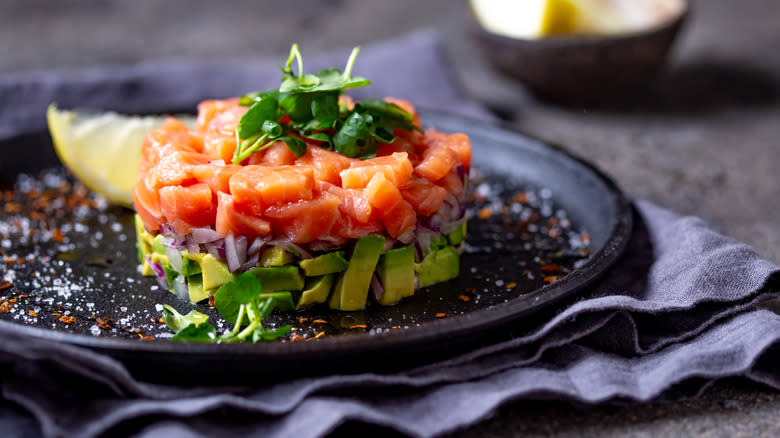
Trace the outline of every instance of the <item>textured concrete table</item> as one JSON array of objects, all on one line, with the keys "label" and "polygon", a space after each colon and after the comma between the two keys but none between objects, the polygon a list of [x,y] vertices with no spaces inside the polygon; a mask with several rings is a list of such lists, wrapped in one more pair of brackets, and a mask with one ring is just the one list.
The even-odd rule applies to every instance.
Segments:
[{"label": "textured concrete table", "polygon": [[[464,90],[524,131],[559,144],[592,162],[610,175],[632,196],[648,199],[680,212],[701,216],[722,232],[754,246],[763,257],[780,264],[780,221],[777,214],[780,197],[780,24],[780,3],[775,0],[695,0],[693,15],[680,41],[668,73],[632,104],[610,109],[564,108],[536,101],[518,85],[497,75],[482,63],[463,31],[463,3],[447,0],[360,1],[356,0],[261,2],[245,0],[226,3],[207,1],[83,1],[3,0],[0,5],[0,72],[79,67],[100,64],[127,64],[161,57],[252,57],[284,54],[292,41],[298,41],[307,51],[364,44],[423,27],[438,29],[445,37],[447,52]],[[491,418],[453,436],[569,436],[573,437],[650,436],[780,436],[780,397],[776,392],[735,380],[717,384],[694,401],[623,406],[584,407],[558,402],[533,403],[519,402],[503,407]],[[339,431],[348,434],[358,426],[346,426]]]}]

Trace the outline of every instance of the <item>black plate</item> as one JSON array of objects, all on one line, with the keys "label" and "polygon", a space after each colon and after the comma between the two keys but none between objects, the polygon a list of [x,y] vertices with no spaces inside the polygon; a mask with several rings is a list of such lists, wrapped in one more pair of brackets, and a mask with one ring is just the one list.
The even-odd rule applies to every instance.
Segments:
[{"label": "black plate", "polygon": [[[509,335],[520,318],[526,319],[551,304],[577,295],[615,263],[630,237],[633,219],[629,202],[612,181],[586,163],[553,146],[506,129],[438,113],[423,112],[424,124],[446,132],[466,132],[473,142],[473,169],[468,245],[459,278],[427,289],[393,307],[373,306],[362,312],[341,313],[320,308],[298,314],[274,316],[272,324],[293,323],[297,342],[273,342],[250,345],[212,345],[172,343],[154,305],[168,302],[184,312],[193,306],[154,286],[154,280],[141,277],[136,270],[132,211],[102,205],[92,197],[74,196],[61,169],[40,171],[57,163],[45,133],[1,142],[0,183],[6,183],[0,227],[0,288],[6,281],[14,285],[0,290],[0,301],[8,301],[9,313],[0,313],[0,330],[9,334],[70,343],[101,351],[122,360],[135,375],[149,380],[188,380],[202,377],[211,382],[222,382],[274,372],[274,376],[340,372],[385,371],[428,362]],[[52,239],[52,229],[58,228],[65,239]],[[21,171],[37,173],[38,177],[18,177]],[[67,208],[58,208],[57,202],[74,204]],[[73,208],[79,201],[93,207]],[[198,305],[200,310],[213,313],[206,305]],[[8,190],[15,180],[16,192]],[[49,195],[48,204],[38,201]]]}]

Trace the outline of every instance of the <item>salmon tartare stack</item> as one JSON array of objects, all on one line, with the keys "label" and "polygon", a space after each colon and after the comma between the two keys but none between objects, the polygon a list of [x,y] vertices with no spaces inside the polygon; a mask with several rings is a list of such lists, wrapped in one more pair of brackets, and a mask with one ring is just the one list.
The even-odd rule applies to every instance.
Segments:
[{"label": "salmon tartare stack", "polygon": [[200,103],[194,128],[172,117],[148,136],[143,143],[139,177],[133,191],[139,259],[143,275],[156,276],[163,287],[193,302],[211,299],[218,289],[248,271],[260,280],[263,295],[275,298],[280,310],[294,310],[322,303],[339,310],[362,310],[371,302],[387,306],[413,294],[420,288],[456,277],[466,232],[464,198],[471,159],[470,141],[464,133],[445,134],[432,129],[423,130],[417,113],[409,102],[395,99],[365,99],[356,103],[342,95],[345,89],[367,85],[368,80],[350,75],[355,52],[344,72],[330,68],[313,75],[303,75],[300,59],[297,76],[291,69],[293,54],[287,64],[280,88],[225,100],[208,100]]}]

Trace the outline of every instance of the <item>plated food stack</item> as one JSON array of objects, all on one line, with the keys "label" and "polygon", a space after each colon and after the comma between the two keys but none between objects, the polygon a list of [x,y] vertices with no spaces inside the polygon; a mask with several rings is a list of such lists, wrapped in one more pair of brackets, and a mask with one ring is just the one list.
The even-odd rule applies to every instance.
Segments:
[{"label": "plated food stack", "polygon": [[[341,95],[345,89],[369,84],[366,79],[350,76],[355,50],[343,72],[330,68],[314,75],[302,75],[300,55],[294,45],[280,88],[233,99],[201,102],[194,130],[172,117],[144,140],[139,176],[134,189],[139,256],[144,275],[156,275],[163,286],[194,303],[208,298],[242,272],[252,272],[262,283],[262,296],[273,296],[282,310],[327,303],[332,309],[359,310],[366,307],[369,295],[380,305],[390,305],[424,287],[459,275],[459,252],[465,237],[464,191],[471,159],[470,142],[464,134],[446,134],[431,130],[423,131],[413,107],[406,101],[368,99],[355,103]],[[298,76],[290,69],[292,60],[298,59]]]}]

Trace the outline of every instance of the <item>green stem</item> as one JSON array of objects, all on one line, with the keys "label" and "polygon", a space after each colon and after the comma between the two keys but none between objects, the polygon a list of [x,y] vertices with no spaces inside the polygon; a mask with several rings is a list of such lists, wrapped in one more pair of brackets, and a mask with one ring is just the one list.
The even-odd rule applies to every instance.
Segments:
[{"label": "green stem", "polygon": [[351,77],[351,72],[353,68],[356,58],[360,50],[359,46],[353,47],[353,49],[348,60],[343,73],[342,76],[345,80]]},{"label": "green stem", "polygon": [[247,304],[242,306],[247,308],[248,316],[251,322],[249,326],[248,326],[237,335],[238,338],[243,341],[249,335],[254,332],[258,325],[260,320],[257,313],[255,313],[254,306],[251,304]]},{"label": "green stem", "polygon": [[295,77],[295,75],[291,69],[292,61],[297,58],[298,70],[298,76],[302,75],[303,70],[303,66],[302,57],[298,47],[297,43],[294,43],[291,47],[290,53],[288,59],[286,63],[286,71],[289,72],[290,76]]},{"label": "green stem", "polygon": [[[252,137],[249,139],[245,140],[237,145],[237,151],[234,155],[232,162],[235,164],[239,164],[247,158],[256,152],[264,149],[270,146],[272,142],[265,145],[261,144],[268,138],[269,134],[264,134],[258,137]],[[242,142],[244,144],[248,143],[251,139],[255,139],[250,147],[245,149],[241,146]]]}]

